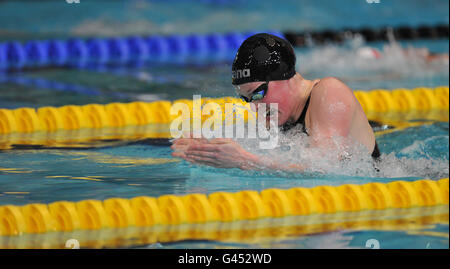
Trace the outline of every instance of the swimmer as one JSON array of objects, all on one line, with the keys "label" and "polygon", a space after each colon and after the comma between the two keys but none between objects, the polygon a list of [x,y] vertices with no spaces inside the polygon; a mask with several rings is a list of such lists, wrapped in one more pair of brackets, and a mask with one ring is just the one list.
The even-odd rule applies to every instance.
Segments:
[{"label": "swimmer", "polygon": [[[311,138],[312,146],[332,150],[346,145],[336,145],[332,137],[344,137],[361,144],[367,148],[367,154],[376,159],[380,156],[374,133],[361,106],[350,88],[338,79],[331,77],[326,77],[321,79],[309,80],[305,78],[295,70],[296,58],[293,48],[288,41],[273,35],[262,33],[250,37],[244,41],[238,50],[232,66],[232,82],[241,98],[250,103],[253,110],[258,111],[258,104],[265,104],[267,108],[272,103],[278,103],[278,123],[281,131],[286,131],[298,125]],[[267,169],[303,172],[307,167],[300,163],[289,164],[277,162],[244,150],[238,143],[231,139],[217,138],[208,140],[204,138],[180,138],[173,141],[172,147],[173,151],[172,156],[182,158],[193,164],[199,164],[222,168],[239,168],[245,170],[262,168]]]},{"label": "swimmer", "polygon": [[437,53],[431,52],[426,48],[414,48],[410,47],[405,49],[400,47],[397,43],[391,45],[385,46],[383,51],[381,51],[376,48],[368,46],[361,47],[356,50],[356,54],[360,57],[366,59],[372,60],[381,59],[387,57],[389,57],[392,52],[390,51],[400,51],[407,58],[412,58],[425,60],[427,63],[438,62],[449,62],[449,57],[448,53]]}]

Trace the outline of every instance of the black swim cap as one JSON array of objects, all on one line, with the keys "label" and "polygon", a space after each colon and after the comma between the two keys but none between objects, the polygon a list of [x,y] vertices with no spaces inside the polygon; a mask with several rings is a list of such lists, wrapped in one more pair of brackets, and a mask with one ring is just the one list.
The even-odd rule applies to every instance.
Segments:
[{"label": "black swim cap", "polygon": [[232,84],[237,85],[251,82],[262,81],[285,80],[289,79],[294,76],[296,72],[295,69],[296,57],[293,49],[291,45],[288,41],[273,35],[265,33],[260,33],[247,38],[241,45],[237,53],[232,66]]}]

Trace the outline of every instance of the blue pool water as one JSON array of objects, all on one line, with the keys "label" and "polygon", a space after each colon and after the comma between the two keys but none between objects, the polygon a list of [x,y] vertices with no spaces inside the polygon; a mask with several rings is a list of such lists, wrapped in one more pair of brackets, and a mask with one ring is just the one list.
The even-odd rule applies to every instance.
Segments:
[{"label": "blue pool water", "polygon": [[[285,31],[290,30],[297,31],[302,30],[341,29],[345,27],[372,27],[405,25],[414,26],[425,24],[449,23],[449,2],[444,0],[430,0],[426,1],[414,0],[381,0],[381,4],[368,4],[366,0],[349,0],[344,2],[324,0],[288,0],[281,3],[273,0],[260,1],[256,0],[197,1],[184,0],[158,1],[146,0],[112,1],[105,0],[93,1],[85,1],[77,5],[69,5],[64,1],[55,0],[40,2],[27,1],[25,6],[22,1],[2,1],[0,13],[1,39],[26,39],[30,37],[107,36],[117,36],[141,34],[163,34],[200,33],[240,31],[277,30]],[[7,15],[16,14],[14,20]]]},{"label": "blue pool water", "polygon": [[[48,203],[61,200],[105,199],[113,197],[130,198],[141,195],[145,195],[157,197],[165,194],[210,193],[219,191],[236,192],[243,189],[262,190],[268,188],[279,188],[286,189],[297,186],[311,187],[322,185],[361,184],[371,182],[387,182],[400,179],[409,181],[425,178],[437,179],[448,177],[449,172],[448,165],[449,154],[448,145],[448,122],[437,122],[382,135],[377,138],[383,157],[379,172],[361,162],[346,166],[329,167],[326,175],[314,171],[309,174],[295,174],[279,172],[268,172],[244,171],[237,169],[221,169],[202,166],[195,166],[170,156],[172,150],[167,146],[142,144],[115,146],[113,142],[108,146],[96,149],[70,150],[49,149],[45,150],[18,150],[5,151],[0,155],[2,167],[10,170],[0,169],[2,191],[14,193],[0,195],[0,204],[24,204],[34,202]],[[359,169],[351,168],[360,165]],[[24,192],[19,195],[13,192]]]},{"label": "blue pool water", "polygon": [[[210,193],[220,191],[260,190],[271,188],[311,187],[321,185],[361,184],[369,182],[411,181],[424,178],[439,179],[449,176],[449,122],[436,120],[385,133],[377,132],[377,139],[382,155],[379,173],[364,160],[355,160],[356,163],[327,167],[325,173],[314,170],[306,174],[296,174],[280,172],[261,172],[194,166],[171,156],[171,150],[167,143],[157,144],[146,141],[135,143],[126,139],[119,141],[91,143],[92,148],[76,149],[17,149],[0,151],[0,205],[10,204],[49,203],[62,200],[75,201],[90,199],[102,200],[112,197],[130,198],[143,195],[157,197],[165,194]],[[76,36],[120,36],[138,34],[200,33],[259,30],[300,30],[340,29],[344,27],[368,27],[448,23],[448,1],[404,1],[382,0],[380,4],[368,4],[365,0],[357,1],[283,1],[283,5],[270,1],[228,0],[220,3],[184,1],[82,1],[81,5],[69,5],[63,1],[24,2],[4,1],[0,2],[0,40],[24,40]],[[0,108],[59,106],[70,104],[80,104],[162,100],[190,99],[194,93],[206,97],[235,96],[230,83],[230,63],[199,66],[149,65],[141,68],[117,67],[99,70],[65,69],[55,68],[0,74]],[[341,45],[296,49],[298,61],[297,70],[309,79],[327,76],[337,76],[355,90],[449,86],[448,62],[429,64],[414,58],[405,58],[394,48],[423,47],[438,53],[449,53],[448,40],[418,40],[409,42],[368,44],[386,52],[387,57],[376,62],[369,62],[354,52],[367,44],[356,39]],[[187,240],[146,245],[123,242],[122,247],[158,248],[364,248],[368,239],[378,239],[381,248],[448,248],[448,206],[447,221],[425,224],[418,220],[398,224],[395,228],[331,229],[306,235],[275,236],[263,241],[253,242],[242,240],[227,241]],[[85,91],[60,91],[54,83],[82,86]],[[0,145],[10,140],[21,141],[21,136],[14,135],[0,135]],[[31,78],[47,82],[37,86],[29,83]],[[20,15],[14,20],[6,15],[13,10]],[[65,146],[79,146],[76,141]]]}]

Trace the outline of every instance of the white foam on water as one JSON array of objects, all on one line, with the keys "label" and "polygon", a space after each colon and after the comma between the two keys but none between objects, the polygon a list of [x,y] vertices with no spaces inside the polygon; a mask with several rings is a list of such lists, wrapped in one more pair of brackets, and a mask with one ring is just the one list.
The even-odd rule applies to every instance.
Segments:
[{"label": "white foam on water", "polygon": [[[272,150],[263,150],[258,147],[259,143],[259,139],[251,139],[245,138],[236,140],[243,148],[250,152],[267,158],[275,163],[284,164],[298,164],[306,167],[306,171],[298,171],[301,173],[358,177],[395,178],[405,178],[412,177],[437,179],[449,176],[449,165],[447,159],[439,159],[429,156],[424,150],[423,144],[429,141],[415,141],[413,145],[388,154],[382,154],[379,161],[375,161],[365,146],[353,140],[340,137],[333,137],[331,140],[335,147],[325,148],[320,148],[312,146],[311,137],[301,132],[301,126],[299,125],[284,133],[279,132],[278,147]],[[270,171],[268,172],[285,172],[281,169],[278,171]],[[417,155],[426,157],[415,158]],[[408,155],[400,157],[397,155],[404,155]]]},{"label": "white foam on water", "polygon": [[391,79],[403,79],[408,77],[421,78],[430,78],[438,75],[443,76],[448,76],[449,61],[448,56],[432,61],[427,60],[428,49],[422,48],[416,48],[410,45],[404,47],[400,44],[392,40],[384,45],[379,51],[381,57],[377,58],[369,53],[373,48],[368,47],[361,38],[349,39],[347,45],[342,46],[332,45],[312,47],[312,48],[303,52],[297,52],[297,69],[300,73],[313,76],[316,75],[321,75],[325,72],[348,82],[356,82]]},{"label": "white foam on water", "polygon": [[449,167],[448,160],[437,159],[433,158],[418,158],[396,157],[394,152],[386,155],[382,155],[382,160],[378,166],[380,170],[379,177],[399,178],[410,177],[428,178],[437,179],[447,177],[449,176]]}]

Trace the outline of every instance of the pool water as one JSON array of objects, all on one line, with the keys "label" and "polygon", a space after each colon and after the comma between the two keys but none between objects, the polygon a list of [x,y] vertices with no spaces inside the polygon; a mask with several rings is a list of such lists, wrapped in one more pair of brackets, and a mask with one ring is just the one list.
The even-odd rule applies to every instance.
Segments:
[{"label": "pool water", "polygon": [[[379,173],[364,160],[327,167],[324,174],[318,169],[300,175],[278,171],[246,171],[197,166],[172,157],[168,140],[156,141],[143,136],[139,139],[122,138],[117,141],[92,141],[88,144],[66,141],[62,147],[40,149],[36,147],[0,150],[0,205],[12,204],[47,203],[64,200],[77,201],[88,199],[102,200],[113,197],[130,198],[143,195],[157,197],[165,194],[210,193],[221,191],[261,190],[271,188],[311,187],[322,185],[362,184],[370,182],[411,181],[424,178],[437,179],[449,177],[449,125],[448,120],[421,121],[404,129],[396,128],[376,134],[382,157]],[[87,2],[82,5],[68,7],[64,1],[27,2],[26,12],[17,2],[0,2],[0,40],[22,40],[74,36],[114,36],[136,34],[200,33],[233,31],[318,29],[352,27],[436,23],[448,22],[448,1],[436,1],[436,5],[425,4],[421,1],[408,1],[407,9],[404,2],[383,0],[377,5],[359,1],[343,4],[332,1],[287,1],[280,7],[269,1],[251,1],[231,0],[218,4],[203,2],[194,7],[190,1],[165,1]],[[136,68],[120,66],[95,69],[64,69],[52,68],[10,73],[0,73],[0,108],[59,106],[69,104],[80,105],[98,103],[190,99],[194,93],[206,97],[235,96],[234,90],[230,83],[230,61],[211,65],[161,65],[151,64]],[[449,53],[448,40],[421,40],[397,43],[375,43],[370,45],[386,51],[388,56],[375,62],[360,57],[355,51],[366,44],[356,38],[344,44],[297,49],[298,71],[309,79],[334,75],[343,80],[354,90],[362,90],[449,86],[449,61],[430,64],[415,58],[406,58],[394,48],[425,47],[437,53]],[[289,233],[287,228],[276,228],[285,236],[273,236],[260,240],[209,240],[200,238],[169,241],[156,244],[140,244],[130,240],[109,247],[164,248],[365,248],[367,239],[378,239],[381,248],[449,248],[448,206],[441,209],[439,220],[426,222],[415,213],[388,227],[374,225],[363,229],[347,226],[318,230],[311,233]],[[12,135],[0,135],[0,145],[11,140],[26,141],[28,136]],[[21,19],[13,21],[3,14],[13,9],[21,9]],[[61,90],[55,83],[76,86],[78,90]],[[65,137],[76,136],[76,132],[58,132],[54,136]],[[39,14],[52,13],[51,17],[30,16],[31,11]],[[112,136],[126,130],[111,130]],[[181,9],[173,11],[173,2]],[[223,20],[231,21],[230,25],[223,24]],[[275,6],[277,12],[268,12]]]},{"label": "pool water", "polygon": [[[1,40],[20,40],[80,36],[120,36],[154,34],[209,33],[214,32],[272,30],[291,31],[331,29],[339,30],[343,28],[394,26],[404,25],[413,26],[424,24],[449,23],[449,2],[444,0],[436,0],[429,2],[417,0],[407,1],[381,0],[381,4],[368,4],[366,0],[358,0],[342,2],[323,0],[287,0],[280,3],[274,0],[227,0],[223,1],[149,0],[109,1],[110,0],[89,1],[76,5],[68,5],[66,1],[50,0],[42,3],[30,2],[25,4],[21,1],[2,1],[0,13],[0,25],[2,25]],[[16,14],[15,20],[10,18],[8,14]]]},{"label": "pool water", "polygon": [[[0,173],[3,195],[0,195],[0,204],[22,204],[38,202],[47,203],[61,200],[106,199],[112,197],[130,198],[141,195],[156,196],[167,194],[210,193],[219,191],[236,192],[243,189],[262,190],[268,188],[281,188],[285,189],[297,186],[312,187],[320,185],[362,184],[370,182],[387,182],[400,179],[411,181],[423,178],[439,179],[449,176],[448,163],[449,156],[448,143],[448,122],[437,122],[380,136],[377,139],[383,158],[380,164],[381,171],[377,173],[373,168],[361,166],[357,169],[346,167],[346,171],[342,171],[342,166],[335,170],[331,167],[326,175],[317,172],[308,174],[297,174],[278,172],[244,171],[237,169],[223,169],[192,165],[184,161],[171,157],[172,150],[168,146],[147,144],[146,140],[128,145],[112,145],[82,149],[18,149],[2,151]],[[24,192],[10,194],[7,192]]]},{"label": "pool water", "polygon": [[[393,180],[402,180],[411,181],[424,178],[437,179],[449,176],[448,122],[434,122],[382,135],[377,138],[383,156],[379,166],[381,171],[377,173],[372,167],[357,162],[351,165],[332,167],[325,173],[316,173],[298,174],[279,172],[242,171],[237,169],[222,169],[191,165],[184,161],[170,157],[171,149],[165,144],[157,145],[144,139],[140,142],[132,141],[126,146],[126,141],[112,142],[106,144],[90,143],[91,148],[79,149],[18,149],[2,151],[0,155],[0,179],[1,183],[0,205],[10,204],[21,205],[32,203],[49,203],[62,200],[77,201],[89,199],[103,200],[111,197],[131,198],[143,195],[156,197],[166,194],[212,193],[220,191],[233,192],[244,190],[260,190],[271,188],[312,187],[322,185],[362,184],[372,182],[389,182]],[[120,242],[123,245],[106,245],[106,247],[193,248],[221,248],[225,247],[242,248],[342,248],[365,247],[363,240],[375,238],[386,248],[448,248],[448,206],[443,209],[444,220],[436,223],[424,223],[413,214],[392,228],[369,226],[375,230],[328,229],[310,234],[293,235],[262,240],[234,239],[214,241],[200,239],[162,242],[159,246],[154,243],[146,245],[134,244],[132,240]],[[303,222],[294,222],[298,225]]]}]

